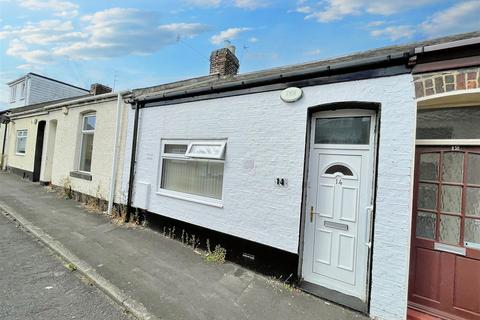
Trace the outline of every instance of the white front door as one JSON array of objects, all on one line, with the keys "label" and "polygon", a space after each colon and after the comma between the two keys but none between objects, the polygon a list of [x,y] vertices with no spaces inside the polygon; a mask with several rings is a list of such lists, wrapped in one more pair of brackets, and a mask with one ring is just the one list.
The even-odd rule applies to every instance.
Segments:
[{"label": "white front door", "polygon": [[366,303],[367,295],[367,277],[370,230],[370,221],[372,198],[374,129],[375,125],[375,113],[365,111],[338,111],[315,114],[312,118],[312,127],[307,194],[302,272],[304,281],[356,298]]}]

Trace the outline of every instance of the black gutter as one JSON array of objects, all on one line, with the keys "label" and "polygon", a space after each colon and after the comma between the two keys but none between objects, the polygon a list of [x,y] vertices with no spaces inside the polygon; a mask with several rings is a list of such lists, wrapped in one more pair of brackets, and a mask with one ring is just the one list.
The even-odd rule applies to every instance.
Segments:
[{"label": "black gutter", "polygon": [[135,110],[134,124],[132,142],[131,158],[130,165],[129,181],[128,185],[127,206],[127,210],[125,218],[125,222],[129,222],[131,214],[133,210],[132,203],[132,199],[134,184],[135,173],[136,157],[137,140],[138,132],[138,125],[139,119],[140,107],[139,103],[136,103]]},{"label": "black gutter", "polygon": [[147,102],[167,101],[206,94],[226,92],[276,84],[304,80],[324,76],[330,76],[350,72],[404,64],[406,66],[410,55],[409,51],[385,56],[368,58],[339,63],[331,65],[314,67],[306,69],[290,71],[278,74],[262,76],[250,79],[231,81],[187,90],[167,92],[162,94],[136,98],[135,101]]}]

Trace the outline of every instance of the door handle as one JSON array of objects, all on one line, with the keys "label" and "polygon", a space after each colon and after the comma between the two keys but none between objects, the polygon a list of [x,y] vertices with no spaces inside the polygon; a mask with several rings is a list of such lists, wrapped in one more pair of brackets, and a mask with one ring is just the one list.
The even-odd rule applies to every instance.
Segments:
[{"label": "door handle", "polygon": [[311,206],[310,211],[310,222],[313,223],[313,217],[315,214],[319,214],[315,212],[314,213],[314,208],[315,207]]}]

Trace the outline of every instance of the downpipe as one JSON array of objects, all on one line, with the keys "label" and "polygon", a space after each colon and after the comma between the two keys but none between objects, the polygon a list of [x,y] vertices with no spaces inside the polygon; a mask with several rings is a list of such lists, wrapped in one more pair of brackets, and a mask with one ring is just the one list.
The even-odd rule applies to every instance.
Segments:
[{"label": "downpipe", "polygon": [[118,92],[117,97],[116,117],[115,122],[115,130],[114,145],[112,163],[112,167],[110,183],[109,192],[108,207],[107,211],[108,215],[111,215],[114,203],[115,189],[116,183],[116,179],[118,168],[119,141],[120,133],[121,122],[122,108],[122,99],[123,95],[127,93],[131,93],[131,90],[126,90],[128,91]]},{"label": "downpipe", "polygon": [[125,222],[129,222],[131,214],[134,209],[132,206],[132,201],[134,184],[135,174],[136,157],[137,141],[138,132],[139,118],[141,105],[137,101],[135,108],[134,126],[133,130],[132,141],[131,158],[130,165],[129,180],[128,187],[127,206],[127,210],[125,218]]}]

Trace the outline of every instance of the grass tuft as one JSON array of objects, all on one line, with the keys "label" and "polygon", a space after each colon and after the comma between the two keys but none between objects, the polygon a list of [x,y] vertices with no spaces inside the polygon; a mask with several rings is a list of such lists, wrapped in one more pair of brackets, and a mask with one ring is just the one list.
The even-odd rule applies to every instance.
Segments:
[{"label": "grass tuft", "polygon": [[77,267],[72,263],[68,263],[64,265],[69,271],[73,272],[73,271],[77,270]]},{"label": "grass tuft", "polygon": [[[219,245],[217,245],[213,251],[213,253],[208,247],[207,251],[207,253],[205,256],[205,261],[211,263],[221,264],[225,263],[226,253],[227,252],[225,248],[224,248]],[[208,242],[208,246],[209,248],[209,240]]]}]

